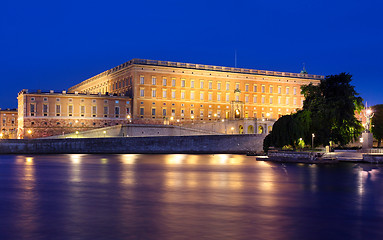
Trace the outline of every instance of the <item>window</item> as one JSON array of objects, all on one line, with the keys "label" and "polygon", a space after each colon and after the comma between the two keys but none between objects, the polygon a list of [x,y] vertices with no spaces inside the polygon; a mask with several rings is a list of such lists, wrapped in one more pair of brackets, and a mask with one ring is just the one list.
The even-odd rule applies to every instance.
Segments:
[{"label": "window", "polygon": [[144,92],[145,92],[143,88],[141,88],[140,91],[140,97],[144,97]]},{"label": "window", "polygon": [[164,109],[166,108],[162,109],[162,115],[165,116],[166,116],[166,109]]},{"label": "window", "polygon": [[249,96],[247,95],[245,95],[245,102],[248,103],[249,101]]},{"label": "window", "polygon": [[200,111],[200,117],[203,118],[204,114],[204,110],[202,108]]},{"label": "window", "polygon": [[286,94],[289,94],[289,87],[286,87]]},{"label": "window", "polygon": [[156,89],[152,89],[152,97],[154,97],[155,99],[156,95]]},{"label": "window", "polygon": [[[48,100],[47,96],[46,98],[45,96],[43,99],[44,102],[47,102]],[[71,102],[71,99],[68,100]]]},{"label": "window", "polygon": [[191,86],[189,87],[194,88],[194,85],[195,81],[193,80],[191,80],[190,84]]},{"label": "window", "polygon": [[115,117],[118,118],[120,113],[120,109],[117,105],[115,108]]},{"label": "window", "polygon": [[293,100],[293,105],[297,105],[297,99],[295,97]]},{"label": "window", "polygon": [[191,91],[190,94],[190,99],[193,100],[194,100],[195,96],[194,98],[194,91]]},{"label": "window", "polygon": [[271,105],[272,103],[273,105],[273,97],[270,97],[269,101]]},{"label": "window", "polygon": [[104,117],[107,117],[108,115],[108,107],[106,106],[104,106],[104,112],[103,110]]},{"label": "window", "polygon": [[266,103],[265,102],[265,96],[262,96],[261,101],[262,104]]},{"label": "window", "polygon": [[68,116],[72,116],[73,114],[73,105],[68,105]]},{"label": "window", "polygon": [[181,99],[185,99],[185,91],[181,91]]},{"label": "window", "polygon": [[163,86],[167,86],[167,79],[165,78],[163,78]]},{"label": "window", "polygon": [[264,93],[265,93],[265,85],[262,85],[261,88],[261,92]]},{"label": "window", "polygon": [[228,92],[226,95],[226,102],[229,102],[230,100],[230,94]]},{"label": "window", "polygon": [[60,116],[61,112],[61,105],[57,104],[56,107],[56,116]]},{"label": "window", "polygon": [[209,81],[208,86],[209,89],[212,89],[212,81]]},{"label": "window", "polygon": [[80,116],[83,117],[85,116],[85,106],[81,105],[83,106],[80,106]]},{"label": "window", "polygon": [[176,94],[175,90],[172,90],[171,95],[172,98],[174,99],[176,95]]},{"label": "window", "polygon": [[162,92],[162,96],[163,98],[167,98],[167,91],[165,88]]},{"label": "window", "polygon": [[156,77],[153,76],[152,79],[152,85],[156,85]]},{"label": "window", "polygon": [[286,105],[289,105],[289,97],[286,97]]},{"label": "window", "polygon": [[218,93],[217,96],[217,101],[221,101],[221,93]]},{"label": "window", "polygon": [[236,83],[235,89],[240,89],[240,84],[238,83]]},{"label": "window", "polygon": [[170,110],[172,111],[172,116],[175,116],[175,109]]},{"label": "window", "polygon": [[181,79],[181,87],[185,87],[185,79]]},{"label": "window", "polygon": [[255,95],[253,95],[253,103],[257,103],[257,96]]},{"label": "window", "polygon": [[278,86],[278,94],[281,94],[281,86]]},{"label": "window", "polygon": [[245,91],[248,92],[249,90],[249,85],[247,83],[245,86]]},{"label": "window", "polygon": [[253,91],[256,92],[257,92],[257,85],[253,85]]},{"label": "window", "polygon": [[237,93],[235,96],[235,100],[238,101],[239,101],[239,95]]},{"label": "window", "polygon": [[293,89],[293,94],[296,95],[297,94],[297,90],[295,86]]},{"label": "window", "polygon": [[31,97],[31,101],[35,101],[35,97]]},{"label": "window", "polygon": [[281,97],[279,95],[278,100],[278,104],[281,104]]},{"label": "window", "polygon": [[35,116],[36,109],[35,105],[36,107],[35,103],[31,103],[30,106],[30,110],[31,116]]},{"label": "window", "polygon": [[218,82],[217,85],[217,89],[220,90],[221,90],[221,82]]},{"label": "window", "polygon": [[175,87],[176,85],[176,79],[174,78],[172,78],[172,87]]},{"label": "window", "polygon": [[140,76],[140,84],[144,84],[144,76]]},{"label": "window", "polygon": [[154,108],[152,108],[152,116],[155,116],[156,114],[156,109]]},{"label": "window", "polygon": [[115,103],[118,104],[119,102],[119,100],[115,100]]},{"label": "window", "polygon": [[43,116],[47,116],[48,114],[48,104],[43,104]]},{"label": "window", "polygon": [[200,92],[200,100],[203,101],[204,99],[204,92]]},{"label": "window", "polygon": [[142,106],[140,109],[140,115],[143,116],[144,114],[144,108]]},{"label": "window", "polygon": [[204,87],[204,81],[202,79],[200,82],[200,89],[203,89]]},{"label": "window", "polygon": [[96,117],[97,111],[97,107],[96,106],[92,106],[92,117]]},{"label": "window", "polygon": [[269,86],[269,92],[272,93],[273,93],[273,86],[271,86],[273,85]]},{"label": "window", "polygon": [[230,83],[228,82],[226,82],[226,90],[228,91],[230,88]]},{"label": "window", "polygon": [[212,93],[208,93],[208,101],[212,101]]}]

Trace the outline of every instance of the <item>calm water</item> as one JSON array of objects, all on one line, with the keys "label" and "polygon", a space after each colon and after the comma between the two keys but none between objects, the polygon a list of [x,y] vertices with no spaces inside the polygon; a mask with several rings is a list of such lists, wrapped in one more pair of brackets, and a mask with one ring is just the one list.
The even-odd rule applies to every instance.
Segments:
[{"label": "calm water", "polygon": [[281,164],[255,161],[255,158],[237,155],[64,155],[18,156],[0,156],[0,239],[179,239],[383,239],[383,166],[356,164],[325,165]]}]

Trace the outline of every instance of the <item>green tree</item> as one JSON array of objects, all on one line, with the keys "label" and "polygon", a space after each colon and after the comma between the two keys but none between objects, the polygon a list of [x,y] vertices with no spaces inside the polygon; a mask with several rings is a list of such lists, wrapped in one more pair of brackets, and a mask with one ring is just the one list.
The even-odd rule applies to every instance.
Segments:
[{"label": "green tree", "polygon": [[310,129],[315,135],[315,144],[329,145],[330,140],[336,144],[344,145],[354,140],[356,140],[363,130],[361,123],[355,118],[355,112],[363,108],[362,99],[358,94],[350,83],[353,77],[350,74],[342,73],[340,74],[327,76],[320,84],[315,86],[311,84],[302,87],[302,92],[305,97],[303,111],[310,111],[312,123]]},{"label": "green tree", "polygon": [[371,129],[374,137],[377,141],[378,139],[378,147],[380,147],[383,136],[383,104],[379,104],[372,107],[374,114],[374,115],[371,121],[372,127]]},{"label": "green tree", "polygon": [[315,134],[314,145],[329,145],[330,141],[340,145],[344,145],[358,138],[363,129],[362,124],[355,118],[355,111],[363,109],[362,99],[350,84],[352,76],[343,72],[341,74],[328,76],[317,85],[310,84],[300,87],[305,98],[302,110],[294,114],[281,117],[273,126],[273,130],[264,143],[268,146],[282,147],[286,145],[296,146],[300,137],[306,142],[311,142],[311,134]]}]

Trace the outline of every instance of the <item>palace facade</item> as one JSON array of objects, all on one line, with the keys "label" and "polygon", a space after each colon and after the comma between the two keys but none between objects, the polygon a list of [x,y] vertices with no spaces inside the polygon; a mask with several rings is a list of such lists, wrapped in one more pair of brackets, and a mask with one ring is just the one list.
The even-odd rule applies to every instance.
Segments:
[{"label": "palace facade", "polygon": [[1,130],[0,135],[0,139],[13,139],[17,137],[17,119],[18,114],[17,109],[0,109],[0,124]]},{"label": "palace facade", "polygon": [[168,123],[172,121],[184,123],[191,122],[212,121],[224,119],[269,119],[274,120],[285,114],[289,114],[302,107],[304,98],[299,88],[310,83],[317,84],[325,77],[320,75],[312,75],[304,72],[298,73],[293,73],[236,68],[197,64],[139,59],[129,61],[86,80],[70,88],[67,92],[73,92],[97,94],[121,94],[131,97],[132,119],[135,123]]},{"label": "palace facade", "polygon": [[67,93],[66,91],[58,92],[51,91],[47,92],[43,92],[39,90],[34,92],[30,92],[25,89],[18,94],[18,138],[37,138],[89,130],[110,126],[121,124],[125,124],[129,122],[130,114],[131,99],[124,96],[99,94]]}]

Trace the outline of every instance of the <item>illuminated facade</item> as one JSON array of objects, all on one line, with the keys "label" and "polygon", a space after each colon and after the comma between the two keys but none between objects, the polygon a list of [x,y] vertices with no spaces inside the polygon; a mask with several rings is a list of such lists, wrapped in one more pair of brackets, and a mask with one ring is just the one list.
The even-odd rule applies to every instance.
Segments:
[{"label": "illuminated facade", "polygon": [[37,138],[89,130],[121,124],[127,124],[130,120],[130,114],[131,99],[125,96],[98,94],[87,94],[60,92],[58,93],[53,91],[45,92],[38,91],[34,92],[30,92],[27,90],[23,90],[18,95],[18,138]]},{"label": "illuminated facade", "polygon": [[1,128],[0,137],[1,138],[5,139],[12,138],[10,139],[17,138],[17,116],[18,114],[17,109],[0,109],[0,124]]},{"label": "illuminated facade", "polygon": [[132,118],[134,123],[181,123],[217,121],[224,119],[230,120],[251,119],[256,121],[273,120],[277,119],[281,116],[293,112],[301,107],[304,99],[300,92],[300,87],[309,83],[318,84],[324,77],[320,75],[314,75],[303,73],[293,73],[248,69],[185,63],[138,59],[134,59],[112,69],[108,70],[69,88],[68,92],[112,94],[122,94],[131,98]]}]

